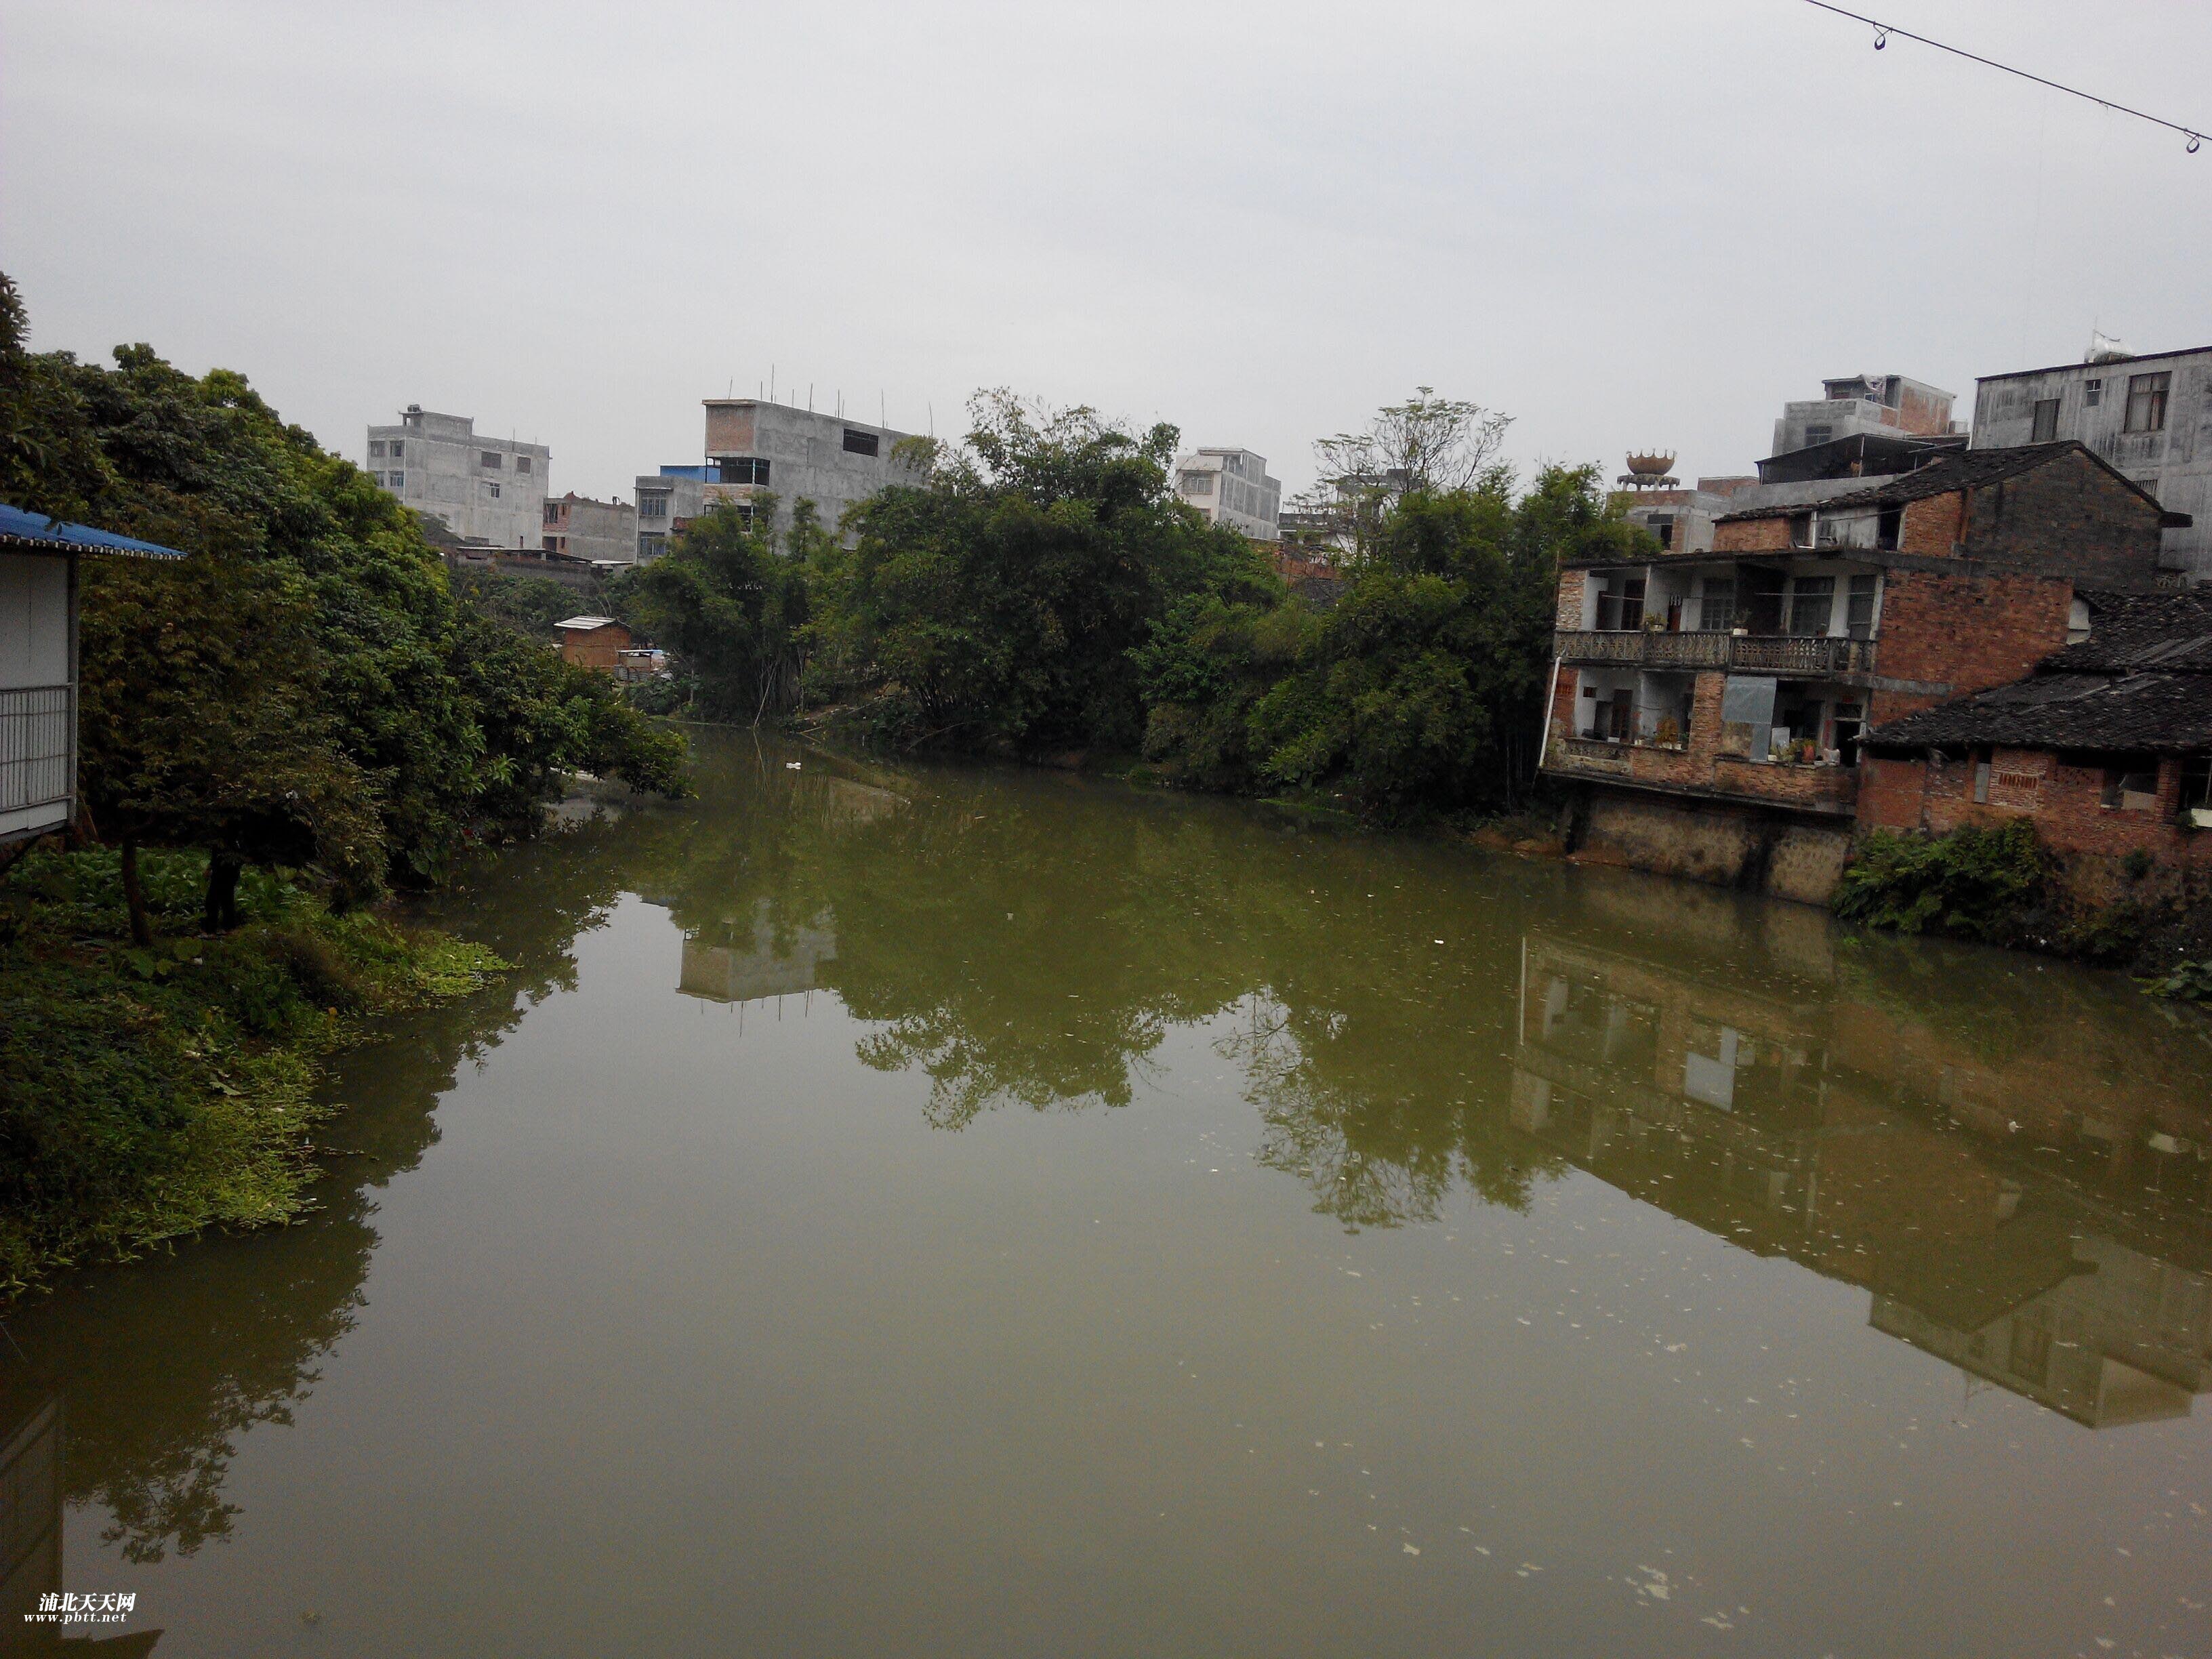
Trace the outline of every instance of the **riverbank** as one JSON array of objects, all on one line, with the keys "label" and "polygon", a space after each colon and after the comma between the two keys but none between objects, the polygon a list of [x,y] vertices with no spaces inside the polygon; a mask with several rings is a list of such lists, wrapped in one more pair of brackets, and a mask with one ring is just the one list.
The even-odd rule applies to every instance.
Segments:
[{"label": "riverbank", "polygon": [[142,853],[141,872],[156,936],[150,950],[132,946],[117,854],[104,848],[66,854],[39,849],[0,877],[0,1297],[12,1296],[67,1266],[128,1258],[161,1242],[211,1226],[259,1226],[290,1220],[310,1204],[314,1127],[325,1114],[313,1093],[323,1058],[359,1037],[366,1019],[465,994],[507,966],[489,950],[368,909],[338,915],[314,895],[266,872],[247,871],[239,895],[245,925],[227,935],[198,933],[206,860],[199,854]]}]

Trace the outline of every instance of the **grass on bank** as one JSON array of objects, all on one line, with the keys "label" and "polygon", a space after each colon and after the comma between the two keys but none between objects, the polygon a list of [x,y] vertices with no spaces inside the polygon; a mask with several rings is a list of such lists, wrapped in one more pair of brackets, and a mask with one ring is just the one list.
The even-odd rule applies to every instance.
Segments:
[{"label": "grass on bank", "polygon": [[126,1257],[156,1242],[215,1225],[258,1225],[289,1219],[307,1203],[319,1057],[356,1038],[365,1018],[467,993],[508,966],[483,948],[365,911],[337,915],[313,893],[267,872],[247,871],[239,896],[246,925],[227,936],[198,933],[206,861],[201,854],[142,852],[140,872],[157,934],[151,950],[131,946],[118,854],[102,848],[67,854],[40,848],[0,878],[0,1294],[12,1294],[62,1267]]}]

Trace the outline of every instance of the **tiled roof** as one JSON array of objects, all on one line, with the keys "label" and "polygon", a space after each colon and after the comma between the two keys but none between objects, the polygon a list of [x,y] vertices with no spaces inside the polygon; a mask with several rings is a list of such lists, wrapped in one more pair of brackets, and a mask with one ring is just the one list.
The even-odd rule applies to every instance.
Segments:
[{"label": "tiled roof", "polygon": [[1887,724],[1864,740],[1876,750],[1979,744],[2040,749],[2115,751],[2192,751],[2212,748],[2212,675],[2142,673],[2119,677],[2051,673],[1991,690]]},{"label": "tiled roof", "polygon": [[114,553],[142,557],[175,558],[187,556],[181,551],[80,524],[55,520],[50,517],[0,503],[0,547],[16,545],[49,550]]},{"label": "tiled roof", "polygon": [[2150,593],[2082,592],[2094,614],[2091,637],[2058,651],[2039,665],[2046,672],[2124,673],[2139,670],[2212,674],[2212,587]]},{"label": "tiled roof", "polygon": [[[1822,513],[1857,507],[1896,506],[1966,489],[1983,487],[2037,470],[2076,450],[2105,469],[2154,506],[2155,499],[2077,441],[2068,440],[2006,447],[1955,451],[1913,471],[1881,480],[1865,489],[1832,497],[1819,505]],[[1795,509],[1781,507],[1751,507],[1722,516],[1717,522],[1782,516]]]}]

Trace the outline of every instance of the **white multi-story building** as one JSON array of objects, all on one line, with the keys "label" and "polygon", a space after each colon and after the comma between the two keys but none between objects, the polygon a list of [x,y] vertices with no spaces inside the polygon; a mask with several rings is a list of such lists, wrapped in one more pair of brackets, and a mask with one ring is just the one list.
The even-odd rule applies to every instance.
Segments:
[{"label": "white multi-story building", "polygon": [[[705,456],[717,475],[702,491],[708,504],[726,500],[748,507],[755,495],[771,492],[778,501],[776,531],[787,531],[798,501],[812,501],[823,525],[835,532],[846,509],[892,483],[915,482],[915,475],[892,451],[908,434],[757,398],[705,399]],[[645,533],[645,516],[641,510],[641,533]]]},{"label": "white multi-story building", "polygon": [[1267,474],[1264,457],[1242,448],[1201,448],[1176,460],[1174,488],[1180,497],[1213,523],[1228,525],[1255,539],[1269,541],[1279,539],[1281,484]]},{"label": "white multi-story building", "polygon": [[2163,533],[2162,563],[2197,581],[2212,580],[2212,347],[2136,356],[2107,349],[2081,363],[1979,378],[1971,442],[1978,449],[2063,440],[2078,441],[2156,498],[2171,513],[2191,515],[2192,524],[2168,527]]},{"label": "white multi-story building", "polygon": [[474,433],[472,418],[435,413],[410,404],[397,425],[371,425],[368,429],[366,468],[374,481],[412,509],[437,517],[458,538],[507,550],[540,548],[550,453],[544,446],[482,437]]}]

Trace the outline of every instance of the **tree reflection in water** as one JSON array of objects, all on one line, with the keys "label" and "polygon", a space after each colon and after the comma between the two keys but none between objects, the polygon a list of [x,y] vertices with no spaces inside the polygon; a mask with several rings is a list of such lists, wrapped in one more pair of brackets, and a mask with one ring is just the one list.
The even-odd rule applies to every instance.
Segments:
[{"label": "tree reflection in water", "polygon": [[2128,986],[1983,952],[1844,938],[1817,914],[1662,882],[1489,858],[1452,845],[1342,836],[1247,805],[1152,796],[1059,775],[854,764],[808,754],[798,772],[744,735],[704,735],[700,800],[590,817],[492,861],[434,913],[521,964],[520,980],[408,1020],[341,1068],[325,1208],[280,1236],[208,1240],[18,1310],[0,1373],[9,1423],[65,1401],[67,1498],[106,1512],[106,1537],[133,1561],[194,1551],[232,1524],[222,1483],[241,1434],[288,1417],[362,1310],[380,1188],[436,1141],[434,1108],[464,1063],[480,1063],[534,1001],[574,983],[574,943],[627,891],[665,907],[683,936],[682,990],[702,997],[822,988],[865,1024],[860,1060],[927,1077],[927,1121],[955,1130],[991,1110],[1118,1109],[1140,1097],[1175,1033],[1204,1025],[1257,1114],[1261,1164],[1304,1184],[1315,1208],[1351,1230],[1431,1222],[1455,1200],[1526,1207],[1540,1184],[1578,1169],[1735,1243],[1866,1288],[1878,1327],[2087,1422],[2112,1424],[2186,1411],[2212,1357],[2212,1248],[2207,1236],[2212,1054],[2200,1024],[2172,1024]]}]

